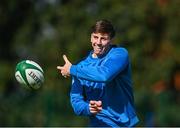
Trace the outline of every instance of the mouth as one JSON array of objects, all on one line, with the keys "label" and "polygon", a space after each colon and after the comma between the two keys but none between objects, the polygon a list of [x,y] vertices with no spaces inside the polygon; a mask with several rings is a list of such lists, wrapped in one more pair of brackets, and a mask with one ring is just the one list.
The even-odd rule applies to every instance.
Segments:
[{"label": "mouth", "polygon": [[103,47],[95,46],[94,49],[94,53],[98,55],[99,55],[103,54],[104,48]]},{"label": "mouth", "polygon": [[97,46],[95,46],[95,50],[99,51],[103,50],[103,47]]}]

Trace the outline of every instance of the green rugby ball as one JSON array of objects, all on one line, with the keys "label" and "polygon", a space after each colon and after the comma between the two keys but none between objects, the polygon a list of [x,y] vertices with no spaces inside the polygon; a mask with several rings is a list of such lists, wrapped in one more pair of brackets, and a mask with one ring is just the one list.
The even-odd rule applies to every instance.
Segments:
[{"label": "green rugby ball", "polygon": [[19,83],[25,87],[31,89],[38,89],[43,85],[44,81],[44,74],[43,70],[40,65],[35,62],[31,60],[24,60],[20,62],[16,65],[15,73],[15,77],[18,82]]}]

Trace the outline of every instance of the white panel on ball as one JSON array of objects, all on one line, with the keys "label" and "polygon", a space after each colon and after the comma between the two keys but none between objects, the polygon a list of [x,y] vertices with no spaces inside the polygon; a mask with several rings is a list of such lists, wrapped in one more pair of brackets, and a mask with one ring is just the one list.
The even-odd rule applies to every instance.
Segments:
[{"label": "white panel on ball", "polygon": [[43,72],[43,70],[38,64],[33,61],[29,60],[26,60],[26,63],[31,64],[37,67]]},{"label": "white panel on ball", "polygon": [[19,71],[18,70],[15,74],[15,76],[17,80],[20,84],[26,84]]},{"label": "white panel on ball", "polygon": [[41,85],[44,81],[43,74],[39,71],[35,69],[26,69],[26,76],[29,84],[33,86],[33,89],[35,85],[39,87],[41,86]]}]

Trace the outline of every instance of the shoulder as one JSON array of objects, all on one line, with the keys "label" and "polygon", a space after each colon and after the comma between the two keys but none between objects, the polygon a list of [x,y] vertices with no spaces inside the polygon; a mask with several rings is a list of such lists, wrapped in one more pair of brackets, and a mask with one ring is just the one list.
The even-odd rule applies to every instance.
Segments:
[{"label": "shoulder", "polygon": [[111,50],[111,54],[119,54],[128,55],[128,50],[126,48],[117,46],[113,46]]}]

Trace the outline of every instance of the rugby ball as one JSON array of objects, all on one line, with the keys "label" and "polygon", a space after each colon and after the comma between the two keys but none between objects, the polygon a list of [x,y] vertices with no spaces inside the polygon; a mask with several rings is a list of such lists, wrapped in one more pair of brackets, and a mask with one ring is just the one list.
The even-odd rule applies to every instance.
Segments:
[{"label": "rugby ball", "polygon": [[31,89],[38,89],[43,85],[44,81],[44,74],[43,70],[40,65],[39,65],[35,62],[31,60],[24,60],[20,62],[16,65],[15,73],[15,77],[18,82],[19,83],[25,87]]}]

